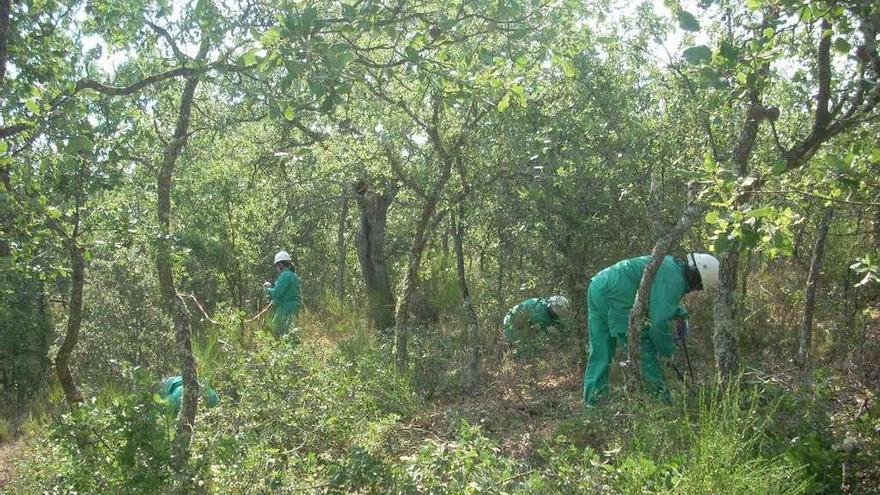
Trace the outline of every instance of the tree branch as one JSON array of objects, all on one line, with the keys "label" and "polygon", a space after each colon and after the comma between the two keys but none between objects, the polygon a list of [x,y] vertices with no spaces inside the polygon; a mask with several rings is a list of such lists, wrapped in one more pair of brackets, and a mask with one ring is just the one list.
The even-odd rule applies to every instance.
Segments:
[{"label": "tree branch", "polygon": [[189,59],[180,49],[167,30],[148,20],[145,23],[152,28],[161,38],[165,39],[171,48],[176,59],[184,66],[189,60]]}]

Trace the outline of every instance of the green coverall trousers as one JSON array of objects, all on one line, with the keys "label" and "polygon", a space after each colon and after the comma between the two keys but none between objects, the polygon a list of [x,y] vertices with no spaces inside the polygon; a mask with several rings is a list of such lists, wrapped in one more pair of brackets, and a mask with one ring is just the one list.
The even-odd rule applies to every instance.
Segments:
[{"label": "green coverall trousers", "polygon": [[[616,323],[613,333],[609,323],[609,308],[598,290],[594,291],[591,284],[588,296],[588,306],[589,312],[588,323],[590,338],[588,363],[585,370],[583,388],[584,400],[587,405],[595,405],[599,397],[609,389],[609,369],[619,343],[625,353],[627,349],[626,325],[621,326],[622,318],[615,318],[615,314],[629,314],[611,310],[612,325]],[[643,386],[647,392],[668,401],[669,393],[663,377],[656,345],[647,327],[641,330],[640,341],[640,356],[642,372]]]}]

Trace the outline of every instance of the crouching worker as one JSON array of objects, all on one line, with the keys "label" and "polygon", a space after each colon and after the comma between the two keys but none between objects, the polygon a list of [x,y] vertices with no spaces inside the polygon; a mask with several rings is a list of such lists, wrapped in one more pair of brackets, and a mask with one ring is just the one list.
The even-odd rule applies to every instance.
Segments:
[{"label": "crouching worker", "polygon": [[[179,375],[164,379],[161,386],[160,395],[161,398],[167,400],[175,416],[180,410],[184,391],[183,378]],[[210,408],[215,407],[219,402],[219,397],[216,391],[210,385],[200,382],[201,400],[205,404]]]},{"label": "crouching worker", "polygon": [[[589,339],[589,359],[584,375],[583,393],[586,404],[594,405],[600,395],[606,392],[609,386],[609,367],[619,344],[626,353],[629,317],[644,270],[650,260],[650,255],[619,262],[599,272],[590,282],[587,299]],[[690,253],[682,261],[667,255],[660,265],[652,284],[649,297],[649,323],[640,331],[640,355],[643,385],[648,392],[666,400],[669,396],[660,367],[659,356],[672,356],[675,350],[675,341],[668,327],[671,321],[685,319],[687,315],[679,305],[683,296],[691,291],[712,289],[718,281],[719,261],[713,256],[708,254]]]},{"label": "crouching worker", "polygon": [[280,337],[286,334],[299,309],[300,303],[300,278],[293,269],[290,254],[282,250],[275,255],[274,266],[279,273],[275,281],[274,285],[267,281],[263,285],[274,306],[274,311],[272,321],[272,327],[276,335]]},{"label": "crouching worker", "polygon": [[528,299],[512,307],[505,316],[503,322],[503,328],[504,334],[508,341],[515,345],[527,342],[538,333],[546,335],[548,328],[552,326],[561,331],[565,329],[563,319],[568,313],[569,302],[564,296],[558,295],[547,299],[539,298]]}]

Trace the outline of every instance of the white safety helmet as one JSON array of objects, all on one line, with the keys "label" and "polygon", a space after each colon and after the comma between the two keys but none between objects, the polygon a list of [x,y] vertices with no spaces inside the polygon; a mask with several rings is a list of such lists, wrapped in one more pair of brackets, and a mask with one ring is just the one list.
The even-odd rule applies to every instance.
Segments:
[{"label": "white safety helmet", "polygon": [[564,315],[568,312],[569,306],[569,302],[567,298],[560,295],[549,297],[548,302],[551,310],[558,315]]},{"label": "white safety helmet", "polygon": [[712,255],[703,253],[690,253],[687,257],[687,262],[690,267],[696,268],[700,275],[703,290],[710,290],[716,286],[718,281],[720,264],[718,259]]},{"label": "white safety helmet", "polygon": [[276,264],[282,261],[290,261],[291,259],[289,253],[283,250],[281,250],[275,255],[273,264]]}]

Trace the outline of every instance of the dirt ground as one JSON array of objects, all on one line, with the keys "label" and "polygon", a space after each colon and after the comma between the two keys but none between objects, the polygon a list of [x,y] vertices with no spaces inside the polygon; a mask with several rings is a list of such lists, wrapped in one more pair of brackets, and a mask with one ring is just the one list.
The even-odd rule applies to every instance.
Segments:
[{"label": "dirt ground", "polygon": [[0,445],[0,489],[2,489],[5,485],[11,481],[12,471],[12,463],[17,451],[17,443],[5,443]]}]

